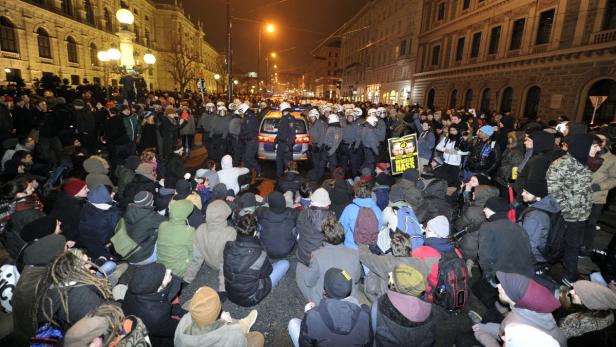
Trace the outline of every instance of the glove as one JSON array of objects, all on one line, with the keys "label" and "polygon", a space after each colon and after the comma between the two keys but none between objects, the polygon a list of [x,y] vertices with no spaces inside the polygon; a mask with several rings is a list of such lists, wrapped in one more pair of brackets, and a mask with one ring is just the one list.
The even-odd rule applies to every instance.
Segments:
[{"label": "glove", "polygon": [[594,182],[591,186],[592,192],[596,192],[601,190],[601,188],[599,184],[595,183]]}]

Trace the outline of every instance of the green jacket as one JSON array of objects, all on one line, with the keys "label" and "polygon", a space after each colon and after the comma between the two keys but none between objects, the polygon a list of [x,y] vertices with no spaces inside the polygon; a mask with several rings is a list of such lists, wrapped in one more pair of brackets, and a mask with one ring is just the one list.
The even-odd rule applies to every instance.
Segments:
[{"label": "green jacket", "polygon": [[170,202],[169,209],[169,220],[160,224],[157,245],[157,262],[172,270],[172,273],[180,277],[184,276],[188,265],[192,258],[192,250],[193,236],[195,229],[187,224],[187,218],[193,210],[193,204],[187,200],[179,200]]},{"label": "green jacket", "polygon": [[584,221],[588,219],[592,207],[591,192],[592,194],[591,185],[592,180],[591,171],[589,170],[568,153],[551,163],[547,172],[546,177],[548,189],[548,193],[559,203],[562,215],[564,220],[570,222]]}]

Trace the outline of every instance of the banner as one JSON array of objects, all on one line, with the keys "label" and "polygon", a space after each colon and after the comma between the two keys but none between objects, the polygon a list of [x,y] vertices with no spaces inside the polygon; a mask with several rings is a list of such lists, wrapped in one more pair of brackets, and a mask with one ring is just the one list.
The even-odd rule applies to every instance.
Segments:
[{"label": "banner", "polygon": [[392,176],[393,175],[401,174],[408,169],[413,169],[418,170],[419,168],[418,162],[417,139],[416,133],[401,137],[388,139],[388,147],[390,158]]}]

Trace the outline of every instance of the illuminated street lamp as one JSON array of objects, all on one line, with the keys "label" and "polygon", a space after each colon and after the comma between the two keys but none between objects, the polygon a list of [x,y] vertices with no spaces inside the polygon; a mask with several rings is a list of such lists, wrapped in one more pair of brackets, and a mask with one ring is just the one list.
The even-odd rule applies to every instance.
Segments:
[{"label": "illuminated street lamp", "polygon": [[268,33],[272,33],[275,32],[275,27],[274,25],[270,23],[271,24],[267,24],[265,28]]},{"label": "illuminated street lamp", "polygon": [[[259,25],[258,36],[258,53],[257,62],[258,60],[257,69],[257,79],[260,79],[260,74],[261,52],[261,39],[264,28],[266,32],[270,34],[274,33],[276,31],[276,27],[271,23],[267,23],[267,24],[260,23]],[[266,74],[267,76],[267,71]]]},{"label": "illuminated street lamp", "polygon": [[277,57],[277,53],[275,52],[273,52],[270,54],[272,58],[276,58]]},{"label": "illuminated street lamp", "polygon": [[135,37],[135,34],[128,30],[128,26],[134,24],[134,16],[130,10],[126,9],[119,9],[116,13],[116,17],[119,22],[123,25],[121,29],[117,34],[120,39],[121,63],[127,70],[133,68],[135,64],[133,53],[134,52],[133,41]]},{"label": "illuminated street lamp", "polygon": [[108,49],[107,53],[109,60],[111,60],[116,61],[121,59],[123,55],[118,49],[114,48],[109,48],[111,49]]},{"label": "illuminated street lamp", "polygon": [[134,23],[134,16],[132,12],[130,10],[122,8],[123,9],[119,9],[116,13],[116,17],[117,19],[121,24],[130,25]]},{"label": "illuminated street lamp", "polygon": [[109,61],[110,60],[109,53],[108,51],[100,51],[97,53],[97,57],[99,61],[105,63]]},{"label": "illuminated street lamp", "polygon": [[234,80],[233,83],[234,85],[238,85],[239,83],[239,81],[238,80]]},{"label": "illuminated street lamp", "polygon": [[156,57],[151,53],[146,53],[145,55],[144,53],[143,60],[144,62],[149,65],[152,65],[156,63]]}]

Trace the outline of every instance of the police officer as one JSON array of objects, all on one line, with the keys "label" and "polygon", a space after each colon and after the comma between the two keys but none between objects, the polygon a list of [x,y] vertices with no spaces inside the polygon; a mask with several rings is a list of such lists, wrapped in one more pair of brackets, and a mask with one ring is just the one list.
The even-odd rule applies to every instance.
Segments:
[{"label": "police officer", "polygon": [[326,162],[329,163],[329,170],[332,175],[337,166],[337,151],[342,139],[340,122],[338,114],[334,113],[328,114],[328,124],[323,143],[323,150],[321,158],[320,172],[318,178],[322,177]]},{"label": "police officer", "polygon": [[205,105],[205,110],[202,114],[199,120],[198,124],[198,128],[202,133],[202,143],[207,150],[209,154],[211,150],[211,138],[212,122],[217,113],[215,112],[216,108],[213,103],[210,102]]},{"label": "police officer", "polygon": [[378,118],[374,115],[369,115],[366,120],[361,127],[361,131],[360,135],[361,141],[355,145],[361,147],[364,156],[364,160],[362,168],[368,168],[372,171],[374,171],[376,164],[377,157],[379,153],[379,145],[377,125],[378,123]]},{"label": "police officer", "polygon": [[311,144],[311,158],[313,166],[313,170],[309,173],[309,177],[314,180],[319,179],[316,177],[320,171],[319,166],[321,163],[322,144],[324,139],[327,127],[327,123],[321,117],[321,115],[318,110],[313,108],[309,111],[308,118],[310,128],[309,129],[309,133]]},{"label": "police officer", "polygon": [[244,150],[242,140],[240,137],[243,122],[242,118],[244,113],[249,107],[245,104],[230,104],[234,109],[233,115],[229,123],[229,135],[231,150],[232,150],[233,166],[236,167],[240,164]]},{"label": "police officer", "polygon": [[212,153],[208,157],[216,161],[220,161],[222,157],[226,154],[227,150],[227,140],[229,128],[230,119],[227,115],[227,108],[223,105],[218,106],[217,111],[217,116],[212,119],[211,141]]},{"label": "police officer", "polygon": [[355,177],[359,172],[362,162],[363,151],[355,146],[356,142],[360,142],[359,136],[361,128],[361,124],[363,112],[360,108],[357,107],[352,109],[347,109],[345,117],[345,125],[342,129],[342,140],[338,150],[339,156],[339,161],[341,166],[344,170],[347,177]]},{"label": "police officer", "polygon": [[282,176],[289,163],[293,158],[293,148],[295,140],[296,131],[293,125],[293,117],[291,114],[291,108],[290,104],[286,102],[282,102],[280,105],[280,109],[282,114],[278,127],[278,131],[275,139],[276,149],[276,172],[277,178]]},{"label": "police officer", "polygon": [[259,118],[252,109],[248,108],[246,104],[246,109],[244,112],[241,134],[241,138],[243,142],[244,150],[243,161],[244,159],[245,166],[251,170],[253,178],[255,178],[261,175],[261,168],[256,159],[258,148],[258,143],[257,138],[259,130]]}]

